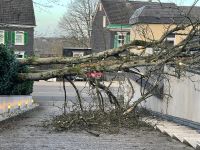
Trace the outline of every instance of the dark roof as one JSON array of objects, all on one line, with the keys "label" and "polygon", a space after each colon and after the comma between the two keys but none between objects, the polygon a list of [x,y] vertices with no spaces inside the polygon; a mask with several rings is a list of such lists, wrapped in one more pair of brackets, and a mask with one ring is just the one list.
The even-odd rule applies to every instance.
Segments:
[{"label": "dark roof", "polygon": [[133,14],[130,19],[130,24],[143,23],[171,23],[176,22],[181,18],[180,13],[176,7],[167,7],[159,5],[146,5],[136,10]]},{"label": "dark roof", "polygon": [[[119,0],[101,0],[102,3],[107,15],[109,20],[111,24],[129,24],[129,20],[130,18],[133,14],[135,10],[143,6],[148,5],[160,5],[160,3],[156,2],[147,2],[137,1]],[[175,4],[173,3],[162,3],[162,5],[167,6],[175,6]]]},{"label": "dark roof", "polygon": [[199,19],[200,17],[200,7],[196,6],[195,7],[187,6],[181,6],[179,7],[182,12],[187,15],[187,13],[190,17]]},{"label": "dark roof", "polygon": [[35,18],[34,14],[33,1],[31,0],[0,0],[0,24],[8,24],[25,25],[35,25]]},{"label": "dark roof", "polygon": [[[184,7],[180,6],[172,6],[156,5],[147,5],[140,8],[139,8],[134,12],[129,21],[130,24],[145,23],[162,23],[169,24],[173,23],[177,24],[182,23],[187,23],[189,20],[186,19],[185,16],[189,11],[191,7],[185,6]],[[190,18],[191,20],[195,20],[195,17],[197,17],[200,15],[200,11],[199,7],[194,7],[190,12]]]}]

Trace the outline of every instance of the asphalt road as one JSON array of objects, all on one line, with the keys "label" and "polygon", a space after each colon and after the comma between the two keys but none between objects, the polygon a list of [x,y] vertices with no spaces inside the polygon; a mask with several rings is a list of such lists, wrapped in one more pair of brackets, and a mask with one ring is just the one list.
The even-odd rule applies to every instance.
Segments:
[{"label": "asphalt road", "polygon": [[[41,104],[52,103],[56,103],[62,101],[63,103],[64,99],[64,93],[63,86],[62,82],[46,82],[43,81],[39,82],[35,82],[34,85],[34,89],[32,95],[35,101]],[[75,84],[80,92],[81,96],[84,100],[84,101],[91,102],[91,91],[88,84],[85,82],[75,82]],[[77,100],[77,96],[74,89],[70,83],[68,82],[66,82],[66,89],[67,99],[73,102],[76,102]],[[116,94],[121,94],[118,91],[119,84],[116,82],[115,82],[112,84],[110,89]],[[110,84],[107,81],[106,85]]]},{"label": "asphalt road", "polygon": [[[33,93],[32,95],[36,102],[51,101],[63,101],[64,99],[64,91],[61,82],[54,83],[50,82],[46,82],[48,83],[35,83]],[[66,87],[66,91],[68,99],[71,99],[75,100],[76,95],[75,91],[72,87],[71,85],[67,84]],[[81,95],[86,98],[88,98],[91,96],[87,93],[88,91],[88,87],[85,87],[85,89],[83,84],[80,85],[82,86],[78,86],[79,91],[81,91]]]}]

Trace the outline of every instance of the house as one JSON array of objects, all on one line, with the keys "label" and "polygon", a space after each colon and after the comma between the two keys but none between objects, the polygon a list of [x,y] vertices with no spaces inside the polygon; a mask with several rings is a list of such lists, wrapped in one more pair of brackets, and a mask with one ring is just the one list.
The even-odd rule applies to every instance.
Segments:
[{"label": "house", "polygon": [[76,43],[74,45],[74,42],[71,42],[73,39],[69,37],[70,38],[62,37],[36,37],[34,40],[34,55],[41,58],[54,57],[63,57],[61,56],[67,57],[71,57],[79,55],[79,56],[91,54],[91,48],[83,47],[78,47]]},{"label": "house", "polygon": [[[179,78],[172,76],[166,75],[167,79],[161,82],[158,86],[158,91],[154,92],[152,97],[147,98],[147,100],[142,103],[141,106],[151,111],[154,115],[162,116],[166,119],[177,122],[177,123],[189,126],[193,128],[200,129],[200,123],[198,103],[200,93],[196,88],[199,83],[198,80],[200,77],[199,72],[199,68],[192,68],[190,69],[185,69],[184,77]],[[194,7],[180,6],[173,5],[169,6],[165,5],[145,5],[135,10],[129,20],[129,24],[131,25],[130,36],[130,40],[133,41],[135,40],[148,41],[146,42],[159,40],[163,35],[166,32],[177,27],[177,25],[183,25],[192,22],[198,21],[200,17],[200,7]],[[134,88],[134,98],[130,95],[131,87],[125,89],[125,102],[131,98],[127,96],[130,96],[132,97],[132,102],[134,102],[141,97],[141,89],[144,87],[143,82],[145,83],[145,87],[152,86],[155,81],[153,80],[157,78],[157,73],[153,73],[152,77],[146,81],[138,81],[141,77],[134,74],[130,74],[131,81]],[[191,26],[188,26],[187,28],[173,33],[168,35],[164,40],[167,47],[174,46],[178,44],[185,39],[191,30]],[[163,68],[163,72],[171,73],[177,71],[173,66],[167,66],[167,65]],[[198,32],[194,36],[192,40],[192,44],[198,44],[198,51],[199,47],[200,36]],[[142,67],[137,67],[139,72],[145,74],[147,69],[149,69],[148,66]],[[163,93],[170,94],[170,97],[163,97]],[[191,42],[187,43],[187,47],[190,51],[190,48]],[[189,13],[189,19],[184,16]],[[128,82],[124,87],[128,87]]]},{"label": "house", "polygon": [[66,57],[78,57],[87,55],[91,54],[91,50],[92,52],[91,48],[80,48],[70,47],[66,47],[68,48],[63,48],[63,56]]},{"label": "house", "polygon": [[[146,5],[142,7],[137,9],[133,14],[129,20],[129,22],[132,26],[131,31],[131,41],[137,40],[146,41],[155,41],[160,39],[163,35],[165,33],[171,29],[175,28],[177,25],[189,23],[189,21],[194,21],[199,18],[200,11],[200,7],[194,7],[191,11],[189,8],[191,7],[183,6],[185,7],[179,6],[174,6],[152,5]],[[167,46],[173,46],[178,44],[183,40],[184,40],[189,33],[191,29],[191,27],[179,31],[169,35],[166,37],[165,42]],[[184,14],[186,15],[190,10],[190,20],[185,18]]]},{"label": "house", "polygon": [[[154,41],[160,39],[164,33],[171,29],[175,28],[178,24],[183,23],[188,23],[189,19],[185,19],[184,15],[190,14],[189,18],[193,21],[200,18],[200,7],[194,7],[190,9],[192,7],[186,6],[178,6],[173,3],[167,3],[151,2],[123,0],[100,0],[97,7],[96,12],[93,19],[92,34],[91,46],[93,51],[103,51],[103,50],[115,48],[136,40],[141,41]],[[175,33],[168,36],[165,40],[165,44],[168,46],[176,45],[180,43],[187,36],[190,31],[191,27],[189,27],[184,30]],[[145,51],[151,54],[153,49],[149,48]],[[199,39],[199,34],[194,37]]]},{"label": "house", "polygon": [[[161,4],[157,2],[132,1],[128,0],[100,0],[100,2],[98,3],[96,11],[93,18],[92,30],[91,41],[91,46],[93,51],[102,51],[107,49],[116,48],[130,42],[130,36],[132,28],[132,24],[128,23],[131,17],[137,9],[142,7],[146,5],[155,5],[157,6]],[[175,4],[173,3],[163,3],[164,6],[175,6]]]},{"label": "house", "polygon": [[[129,22],[129,18],[127,17],[129,8],[131,8],[126,5],[126,2],[122,2],[118,0],[113,1],[105,0],[100,0],[97,7],[96,12],[93,18],[92,29],[91,42],[91,46],[93,51],[101,51],[112,48],[117,47],[117,45],[120,45],[125,42],[125,38],[126,38],[128,42],[129,38],[130,28]],[[119,42],[115,41],[115,38],[117,38],[117,33],[122,34],[127,34],[127,39],[124,35],[119,37]]]},{"label": "house", "polygon": [[33,4],[33,0],[0,0],[0,44],[3,44],[12,49],[13,49],[18,58],[24,58],[26,55],[29,56],[33,55],[33,51],[34,31],[34,27],[36,26],[35,19]]}]

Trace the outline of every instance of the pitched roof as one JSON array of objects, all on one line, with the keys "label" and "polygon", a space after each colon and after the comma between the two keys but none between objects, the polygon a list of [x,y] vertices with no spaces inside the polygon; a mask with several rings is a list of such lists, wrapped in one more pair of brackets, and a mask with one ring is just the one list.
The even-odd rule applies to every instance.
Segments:
[{"label": "pitched roof", "polygon": [[35,18],[33,5],[33,1],[31,0],[0,0],[0,24],[8,24],[25,25],[35,25]]},{"label": "pitched roof", "polygon": [[179,12],[177,8],[175,7],[166,7],[159,5],[150,6],[152,5],[146,5],[136,10],[132,16],[131,15],[130,22],[128,23],[132,24],[141,23],[170,23],[177,22],[180,18],[181,17]]},{"label": "pitched roof", "polygon": [[[103,6],[106,13],[111,24],[129,24],[129,20],[132,15],[133,15],[134,11],[143,6],[148,5],[160,5],[160,3],[156,2],[147,2],[137,1],[119,0],[101,0]],[[175,4],[173,3],[164,3],[161,5],[170,6],[175,6]]]},{"label": "pitched roof", "polygon": [[[190,20],[185,19],[185,16],[189,11],[191,7],[185,6],[184,7],[180,6],[170,6],[170,7],[162,5],[147,5],[140,8],[139,8],[134,12],[129,21],[130,24],[145,23],[164,23],[168,24],[173,23],[178,24],[182,22],[182,23],[186,23]],[[199,17],[200,11],[200,9],[196,7],[194,7],[190,12],[190,18],[191,20],[195,20],[195,17]]]},{"label": "pitched roof", "polygon": [[179,7],[181,11],[187,15],[187,13],[190,17],[194,18],[196,18],[200,19],[200,7],[198,6],[190,7],[192,6],[181,6]]}]

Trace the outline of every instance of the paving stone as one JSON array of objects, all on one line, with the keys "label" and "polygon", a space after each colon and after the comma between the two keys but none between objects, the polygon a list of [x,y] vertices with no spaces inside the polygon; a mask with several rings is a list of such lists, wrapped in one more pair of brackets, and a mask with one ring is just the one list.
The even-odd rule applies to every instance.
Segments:
[{"label": "paving stone", "polygon": [[17,118],[13,120],[7,121],[0,125],[0,149],[5,150],[63,150],[61,149],[70,150],[146,150],[144,149],[153,150],[192,150],[192,148],[185,145],[174,140],[169,140],[168,137],[155,130],[153,131],[148,128],[128,130],[123,130],[118,134],[101,134],[100,137],[94,137],[85,132],[60,132],[58,133],[54,132],[50,132],[50,130],[46,129],[41,126],[43,121],[49,119],[56,115],[60,114],[59,109],[51,106],[45,105],[46,106],[41,106],[33,111],[27,113],[21,116],[21,118]]}]

